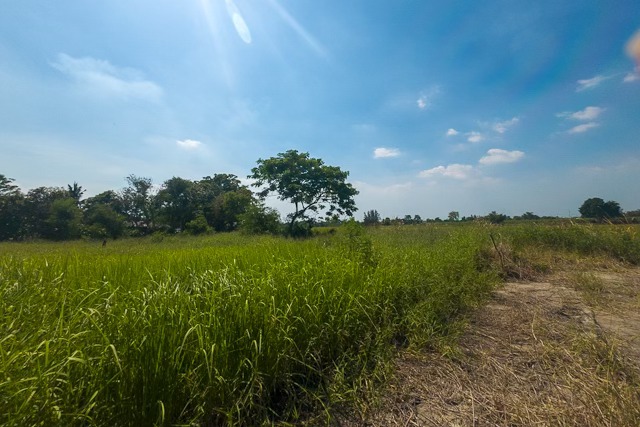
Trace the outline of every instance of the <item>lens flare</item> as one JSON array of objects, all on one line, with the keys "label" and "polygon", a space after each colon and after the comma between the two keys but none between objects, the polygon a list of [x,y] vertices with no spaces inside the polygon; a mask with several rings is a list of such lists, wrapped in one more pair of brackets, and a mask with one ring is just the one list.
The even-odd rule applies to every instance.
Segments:
[{"label": "lens flare", "polygon": [[239,10],[232,0],[225,0],[227,11],[233,23],[237,33],[243,41],[247,44],[251,44],[252,40],[251,34],[249,29]]}]

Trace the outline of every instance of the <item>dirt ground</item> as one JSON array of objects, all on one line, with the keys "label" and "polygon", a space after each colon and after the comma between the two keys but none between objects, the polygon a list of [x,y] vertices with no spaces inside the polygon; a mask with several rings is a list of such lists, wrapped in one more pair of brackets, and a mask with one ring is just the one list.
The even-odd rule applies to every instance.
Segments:
[{"label": "dirt ground", "polygon": [[490,302],[472,314],[458,345],[448,352],[406,352],[397,359],[394,377],[381,401],[366,412],[336,423],[343,426],[607,426],[639,426],[640,419],[640,269],[621,268],[576,273],[570,270],[555,273],[538,282],[509,282],[493,293]]}]

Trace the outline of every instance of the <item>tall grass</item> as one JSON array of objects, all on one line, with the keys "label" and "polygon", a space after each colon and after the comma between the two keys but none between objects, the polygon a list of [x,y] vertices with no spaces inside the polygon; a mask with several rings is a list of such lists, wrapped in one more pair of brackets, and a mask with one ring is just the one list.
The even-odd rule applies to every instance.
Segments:
[{"label": "tall grass", "polygon": [[538,247],[556,250],[573,252],[582,255],[600,255],[609,257],[632,264],[640,264],[640,225],[600,225],[586,224],[576,225],[563,223],[559,225],[549,225],[523,224],[501,227],[499,232],[509,239],[515,248],[521,249],[527,247]]},{"label": "tall grass", "polygon": [[442,230],[426,227],[375,233],[370,237],[356,227],[333,235],[305,241],[233,235],[186,239],[174,238],[111,242],[104,248],[92,242],[8,244],[0,245],[0,426],[224,425],[248,425],[299,420],[357,392],[358,384],[382,368],[397,345],[423,344],[447,333],[448,324],[462,311],[478,302],[497,281],[497,275],[478,267],[477,253],[489,243],[483,233],[469,230]]}]

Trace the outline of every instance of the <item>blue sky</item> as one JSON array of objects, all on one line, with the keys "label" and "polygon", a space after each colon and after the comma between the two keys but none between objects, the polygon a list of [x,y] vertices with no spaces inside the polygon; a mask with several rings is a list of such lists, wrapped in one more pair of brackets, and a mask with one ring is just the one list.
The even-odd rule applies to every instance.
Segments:
[{"label": "blue sky", "polygon": [[[358,190],[359,218],[365,210],[376,209],[384,216],[444,217],[454,209],[462,215],[483,214],[493,210],[515,216],[529,210],[541,215],[577,215],[578,206],[589,196],[618,201],[625,210],[640,209],[640,75],[635,67],[633,37],[640,28],[640,8],[636,0],[602,1],[428,1],[424,0],[323,2],[304,0],[114,0],[107,2],[25,0],[4,4],[0,20],[0,173],[15,179],[23,189],[79,183],[91,194],[124,187],[127,174],[150,177],[158,184],[175,175],[193,180],[216,173],[233,173],[244,179],[257,160],[293,148],[350,171],[350,180]],[[284,212],[286,206],[270,201]]]}]

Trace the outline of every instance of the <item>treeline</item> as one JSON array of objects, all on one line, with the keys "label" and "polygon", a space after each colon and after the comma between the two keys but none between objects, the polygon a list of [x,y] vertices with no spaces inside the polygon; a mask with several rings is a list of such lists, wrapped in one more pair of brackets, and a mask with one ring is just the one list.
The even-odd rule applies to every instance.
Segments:
[{"label": "treeline", "polygon": [[119,191],[109,190],[83,200],[85,190],[77,183],[64,187],[38,187],[24,193],[14,184],[14,180],[0,174],[0,240],[22,240],[36,238],[63,240],[85,237],[100,239],[147,235],[156,232],[172,233],[181,231],[196,234],[212,231],[231,231],[242,228],[252,233],[277,232],[280,226],[279,214],[275,210],[265,207],[249,188],[241,183],[237,176],[230,174],[217,174],[194,181],[177,177],[167,180],[159,187],[154,186],[151,179],[132,175],[126,178],[127,186]]},{"label": "treeline", "polygon": [[405,225],[429,223],[448,222],[462,222],[483,220],[491,223],[498,224],[503,222],[508,219],[518,220],[553,219],[559,218],[546,216],[541,217],[530,212],[526,212],[522,215],[512,217],[493,211],[486,215],[482,216],[475,215],[465,216],[460,216],[459,212],[455,211],[450,212],[445,220],[439,217],[423,219],[420,215],[406,215],[403,217],[394,217],[396,218],[385,217],[383,220],[377,210],[371,210],[364,213],[363,223],[366,225]]}]

